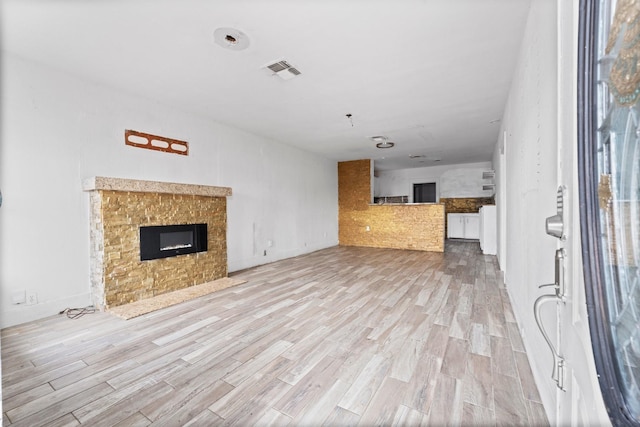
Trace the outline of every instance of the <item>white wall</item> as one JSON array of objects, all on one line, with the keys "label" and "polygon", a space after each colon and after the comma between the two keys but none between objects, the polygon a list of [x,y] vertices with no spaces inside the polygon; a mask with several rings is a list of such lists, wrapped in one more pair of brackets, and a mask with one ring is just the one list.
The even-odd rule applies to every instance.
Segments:
[{"label": "white wall", "polygon": [[[586,318],[579,246],[579,232],[574,233],[566,243],[547,235],[544,227],[546,217],[556,214],[556,192],[560,184],[570,185],[578,179],[574,162],[577,144],[575,122],[575,96],[570,95],[576,88],[575,51],[576,25],[571,25],[576,16],[577,3],[572,1],[533,0],[523,41],[521,53],[502,122],[502,129],[494,154],[497,176],[497,203],[499,207],[499,221],[500,239],[499,258],[505,271],[505,281],[541,397],[551,425],[608,425],[595,371]],[[567,249],[565,276],[570,290],[565,304],[547,304],[542,318],[547,331],[566,359],[565,391],[560,391],[550,377],[554,360],[535,322],[533,307],[537,296],[554,292],[551,288],[539,289],[538,285],[554,283],[554,253],[559,246]],[[566,206],[570,213],[566,219],[573,230],[579,230],[577,187],[573,187]],[[564,140],[564,147],[557,144],[560,139]]]},{"label": "white wall", "polygon": [[[552,425],[556,414],[556,387],[550,377],[552,362],[550,351],[535,323],[532,304],[540,293],[539,285],[553,282],[554,274],[553,259],[556,247],[556,239],[547,235],[544,226],[546,217],[554,214],[556,210],[557,167],[556,144],[557,123],[556,94],[556,69],[555,23],[553,11],[543,19],[542,11],[548,2],[534,0],[525,32],[520,60],[516,71],[502,124],[508,135],[506,143],[506,170],[500,170],[499,186],[508,181],[506,231],[508,237],[504,251],[506,258],[505,280],[525,343],[542,400]],[[555,340],[555,334],[552,327],[548,327]]]},{"label": "white wall", "polygon": [[375,184],[375,196],[409,196],[409,202],[413,202],[413,184],[420,183],[436,182],[436,188],[437,198],[466,197],[489,197],[493,196],[493,191],[482,190],[482,185],[492,183],[492,180],[482,179],[482,172],[493,169],[491,161],[476,163],[403,169],[377,172],[377,176]]},{"label": "white wall", "polygon": [[[0,183],[4,203],[0,209],[0,325],[4,327],[57,313],[67,307],[80,307],[89,304],[89,195],[81,190],[81,181],[91,175],[233,187],[233,194],[228,200],[228,259],[230,272],[337,244],[337,169],[336,162],[175,109],[76,79],[4,53],[2,57]],[[125,128],[189,141],[189,157],[124,146]],[[32,306],[11,304],[11,297],[16,291],[35,290],[39,303]]]}]

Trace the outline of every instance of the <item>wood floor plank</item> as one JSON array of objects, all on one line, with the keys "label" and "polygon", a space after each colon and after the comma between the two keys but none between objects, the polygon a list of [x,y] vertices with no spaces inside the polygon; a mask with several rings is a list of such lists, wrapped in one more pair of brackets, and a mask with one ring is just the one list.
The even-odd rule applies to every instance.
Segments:
[{"label": "wood floor plank", "polygon": [[441,372],[455,378],[462,379],[466,373],[468,350],[468,341],[450,337],[448,341],[443,360]]},{"label": "wood floor plank", "polygon": [[63,399],[55,399],[47,400],[46,397],[37,399],[11,411],[6,412],[13,426],[37,427],[45,425],[60,418],[89,403],[113,391],[109,385],[103,382],[79,393],[72,394]]},{"label": "wood floor plank", "polygon": [[125,321],[106,313],[98,312],[73,320],[61,315],[2,330],[3,425],[179,426],[248,425],[452,425],[548,425],[495,256],[483,256],[476,242],[447,241],[444,253],[337,246],[231,274],[246,283]]},{"label": "wood floor plank", "polygon": [[78,371],[87,366],[84,362],[80,360],[68,364],[51,370],[44,370],[39,374],[33,374],[23,377],[21,381],[5,385],[3,382],[3,389],[2,387],[3,396],[11,397],[44,383],[47,383],[53,381],[70,373]]},{"label": "wood floor plank", "polygon": [[[176,390],[181,396],[177,397],[175,392],[167,396],[168,398],[161,402],[156,399],[139,411],[149,419],[154,420],[154,424],[160,424],[163,426],[182,426],[204,412],[208,413],[207,407],[212,402],[227,394],[233,387],[224,381],[218,380],[212,383],[203,383],[197,384],[195,388],[191,388],[193,384],[186,383]],[[210,417],[215,414],[209,413]]]},{"label": "wood floor plank", "polygon": [[342,400],[340,401],[339,406],[361,416],[368,404],[389,371],[391,364],[390,360],[380,355],[374,355],[354,382],[346,393]]},{"label": "wood floor plank", "polygon": [[[207,409],[196,415],[182,427],[207,427],[221,425],[224,420],[214,413]],[[155,424],[158,425],[164,425],[160,422]]]},{"label": "wood floor plank", "polygon": [[446,326],[438,325],[434,324],[431,328],[428,336],[426,340],[428,344],[426,347],[428,353],[432,355],[440,358],[444,357],[444,356],[449,338],[449,330]]},{"label": "wood floor plank", "polygon": [[491,342],[492,366],[495,373],[515,377],[518,375],[515,361],[514,351],[513,353],[510,340],[506,338],[491,336]]},{"label": "wood floor plank", "polygon": [[392,427],[417,426],[426,426],[428,421],[427,415],[421,412],[403,405],[400,405],[391,424]]},{"label": "wood floor plank", "polygon": [[409,382],[413,376],[415,370],[419,360],[419,356],[422,352],[422,348],[426,344],[422,341],[409,339],[410,340],[403,340],[404,345],[398,355],[394,357],[390,373],[389,374],[390,377],[405,382]]},{"label": "wood floor plank", "polygon": [[316,402],[308,406],[303,413],[299,414],[294,423],[301,426],[312,425],[318,425],[322,424],[344,395],[349,387],[349,383],[348,380],[337,379],[331,386],[331,387],[320,396]]},{"label": "wood floor plank", "polygon": [[518,379],[513,377],[494,372],[494,400],[496,417],[498,425],[525,425],[529,424],[528,411],[526,400],[522,394],[520,384]]},{"label": "wood floor plank", "polygon": [[417,365],[413,375],[405,390],[403,403],[404,405],[421,412],[427,414],[430,408],[437,390],[436,386],[442,363],[442,359],[430,355],[424,349],[420,357],[421,363]]},{"label": "wood floor plank", "polygon": [[256,374],[265,366],[271,363],[275,359],[281,356],[281,354],[293,345],[293,343],[282,340],[278,340],[253,359],[251,359],[239,366],[223,378],[223,380],[234,386],[237,386],[248,378]]},{"label": "wood floor plank", "polygon": [[541,404],[541,399],[537,388],[535,382],[527,356],[524,352],[514,352],[518,374],[523,391],[524,397],[528,400],[530,400]]},{"label": "wood floor plank", "polygon": [[466,372],[463,381],[464,388],[463,395],[464,401],[475,406],[481,406],[492,410],[494,409],[493,388],[493,377],[490,358],[472,353],[468,355]]},{"label": "wood floor plank", "polygon": [[385,377],[382,383],[364,412],[361,417],[360,424],[367,426],[380,426],[389,425],[393,422],[401,404],[403,392],[406,386],[406,382],[390,377]]},{"label": "wood floor plank", "polygon": [[428,415],[428,421],[429,425],[461,425],[463,402],[462,396],[463,392],[462,380],[457,379],[444,374],[439,374],[437,381],[437,392],[434,397]]},{"label": "wood floor plank", "polygon": [[292,362],[287,359],[279,356],[265,366],[261,373],[255,374],[237,386],[233,387],[229,392],[212,402],[208,409],[217,415],[224,419],[228,419],[241,410],[248,401],[250,402],[270,384],[273,385],[275,380],[283,384],[286,391],[292,386],[277,379],[277,375],[285,371]]},{"label": "wood floor plank", "polygon": [[462,418],[462,426],[495,426],[495,413],[490,409],[481,406],[477,406],[467,402],[464,402]]},{"label": "wood floor plank", "polygon": [[528,410],[530,425],[535,426],[545,427],[550,425],[546,414],[543,406],[541,403],[532,401],[527,401],[529,412]]},{"label": "wood floor plank", "polygon": [[211,317],[204,319],[166,335],[158,338],[152,341],[155,345],[161,346],[190,334],[214,323],[221,319],[216,316],[211,316]]},{"label": "wood floor plank", "polygon": [[26,390],[23,392],[10,397],[5,398],[2,403],[3,407],[3,411],[7,411],[18,407],[23,405],[28,402],[48,394],[54,391],[54,390],[49,383],[45,383]]},{"label": "wood floor plank", "polygon": [[144,415],[139,412],[136,412],[127,418],[118,423],[113,427],[145,427],[151,424],[151,421],[147,419]]},{"label": "wood floor plank", "polygon": [[163,382],[160,382],[150,385],[139,390],[134,396],[122,400],[114,405],[107,411],[102,411],[87,419],[84,424],[96,427],[105,427],[112,426],[126,419],[134,414],[154,400],[161,399],[170,394],[174,391],[174,388]]},{"label": "wood floor plank", "polygon": [[113,406],[124,400],[135,398],[138,392],[139,392],[145,388],[152,386],[158,383],[158,381],[151,379],[145,379],[145,380],[138,382],[132,384],[119,390],[109,393],[98,399],[93,400],[92,402],[73,411],[73,415],[82,423],[86,423],[90,419],[104,412],[111,411]]},{"label": "wood floor plank", "polygon": [[270,427],[286,427],[292,422],[291,418],[272,408],[269,408],[261,418],[259,418],[255,425],[257,426]]},{"label": "wood floor plank", "polygon": [[328,416],[322,424],[323,427],[333,427],[337,426],[346,427],[354,427],[359,425],[360,416],[337,405],[333,410]]},{"label": "wood floor plank", "polygon": [[81,425],[78,421],[72,414],[68,413],[54,421],[47,423],[47,427],[71,427]]},{"label": "wood floor plank", "polygon": [[90,377],[84,379],[70,386],[57,390],[26,403],[7,412],[10,419],[14,422],[27,416],[38,412],[53,405],[57,404],[71,397],[83,395],[95,387],[99,387],[113,376],[127,371],[138,364],[132,361],[125,361],[100,372]]},{"label": "wood floor plank", "polygon": [[470,352],[476,354],[487,356],[491,356],[491,342],[490,337],[484,324],[474,322],[471,324],[470,331]]}]

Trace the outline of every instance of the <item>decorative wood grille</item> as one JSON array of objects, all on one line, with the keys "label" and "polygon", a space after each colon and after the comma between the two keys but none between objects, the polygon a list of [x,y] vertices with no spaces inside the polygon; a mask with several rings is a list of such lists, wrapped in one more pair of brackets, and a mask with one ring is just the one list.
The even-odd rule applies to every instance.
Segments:
[{"label": "decorative wood grille", "polygon": [[188,142],[140,132],[132,130],[125,130],[125,144],[136,147],[177,154],[182,155],[188,155]]}]

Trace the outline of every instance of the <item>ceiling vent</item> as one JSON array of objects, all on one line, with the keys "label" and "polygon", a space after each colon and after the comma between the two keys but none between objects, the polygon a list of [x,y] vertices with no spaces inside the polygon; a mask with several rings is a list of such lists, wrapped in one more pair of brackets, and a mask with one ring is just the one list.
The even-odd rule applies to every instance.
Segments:
[{"label": "ceiling vent", "polygon": [[274,63],[269,64],[263,67],[268,69],[274,74],[280,77],[285,80],[289,80],[301,74],[301,72],[286,61],[282,60]]}]

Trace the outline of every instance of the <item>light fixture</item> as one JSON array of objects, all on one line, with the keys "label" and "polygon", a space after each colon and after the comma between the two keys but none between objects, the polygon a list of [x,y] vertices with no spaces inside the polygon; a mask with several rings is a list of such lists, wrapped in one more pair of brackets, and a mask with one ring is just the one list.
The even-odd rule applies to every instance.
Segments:
[{"label": "light fixture", "polygon": [[385,149],[394,147],[395,143],[388,141],[387,137],[383,136],[374,136],[369,138],[375,142],[376,142],[376,147],[381,149]]},{"label": "light fixture", "polygon": [[385,141],[385,142],[378,143],[377,142],[376,147],[381,149],[392,148],[395,144],[392,142]]},{"label": "light fixture", "polygon": [[249,40],[247,36],[242,31],[232,28],[226,27],[222,27],[224,28],[219,28],[214,31],[214,39],[215,43],[225,48],[232,50],[242,50],[246,49],[249,45]]}]

